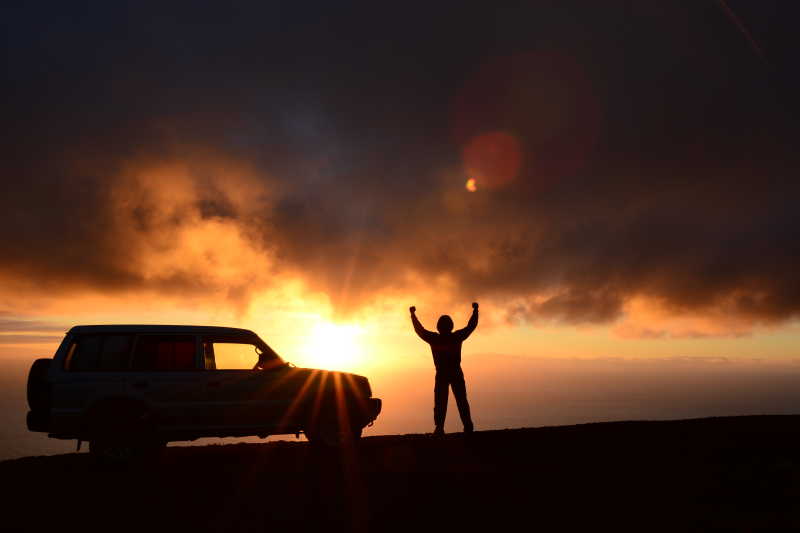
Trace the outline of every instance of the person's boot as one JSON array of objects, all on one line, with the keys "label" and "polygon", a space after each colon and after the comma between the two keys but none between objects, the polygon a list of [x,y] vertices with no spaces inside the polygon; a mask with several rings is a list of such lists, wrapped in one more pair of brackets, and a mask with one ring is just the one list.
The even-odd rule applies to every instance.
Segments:
[{"label": "person's boot", "polygon": [[464,434],[472,434],[474,431],[474,426],[472,422],[467,422],[469,423],[464,424]]},{"label": "person's boot", "polygon": [[442,436],[444,435],[444,431],[443,426],[439,426],[437,425],[434,430],[433,432],[433,436],[438,437]]}]

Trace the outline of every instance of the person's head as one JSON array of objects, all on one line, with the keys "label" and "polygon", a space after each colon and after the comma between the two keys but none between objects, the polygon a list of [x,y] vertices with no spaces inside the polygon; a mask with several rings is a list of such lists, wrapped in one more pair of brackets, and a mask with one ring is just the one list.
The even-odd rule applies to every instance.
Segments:
[{"label": "person's head", "polygon": [[454,325],[453,321],[450,316],[446,315],[442,315],[438,320],[437,325],[437,330],[441,333],[448,333],[452,332]]}]

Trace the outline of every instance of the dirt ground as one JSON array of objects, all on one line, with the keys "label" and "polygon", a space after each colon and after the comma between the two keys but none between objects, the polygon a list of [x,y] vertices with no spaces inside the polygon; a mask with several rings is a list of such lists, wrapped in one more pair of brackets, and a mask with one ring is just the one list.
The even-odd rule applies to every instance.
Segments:
[{"label": "dirt ground", "polygon": [[800,460],[797,452],[800,441],[800,416],[753,416],[677,421],[604,423],[573,426],[477,432],[468,439],[456,433],[440,438],[424,435],[365,437],[355,450],[321,451],[304,442],[286,442],[167,448],[158,459],[123,469],[101,469],[85,454],[24,458],[0,463],[0,478],[3,482],[2,513],[4,531],[147,531],[228,532],[281,530],[294,531],[414,531],[443,530],[492,531],[619,530],[636,531],[736,531],[800,529]]}]

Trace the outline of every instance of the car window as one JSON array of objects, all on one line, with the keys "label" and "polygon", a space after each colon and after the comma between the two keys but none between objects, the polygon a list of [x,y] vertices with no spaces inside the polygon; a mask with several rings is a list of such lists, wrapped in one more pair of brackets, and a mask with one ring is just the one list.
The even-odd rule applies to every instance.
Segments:
[{"label": "car window", "polygon": [[196,340],[194,336],[188,335],[140,335],[137,340],[133,360],[133,369],[141,371],[184,371],[197,369],[196,358]]},{"label": "car window", "polygon": [[85,335],[77,338],[70,348],[65,363],[65,369],[71,371],[121,371],[129,369],[129,359],[132,339],[132,335],[109,334],[111,335]]},{"label": "car window", "polygon": [[203,344],[205,367],[208,370],[252,370],[258,359],[258,355],[255,343],[231,340],[219,340],[205,339]]},{"label": "car window", "polygon": [[121,370],[129,368],[129,363],[130,353],[133,337],[132,335],[108,335],[103,337],[103,344],[100,357],[100,370]]}]

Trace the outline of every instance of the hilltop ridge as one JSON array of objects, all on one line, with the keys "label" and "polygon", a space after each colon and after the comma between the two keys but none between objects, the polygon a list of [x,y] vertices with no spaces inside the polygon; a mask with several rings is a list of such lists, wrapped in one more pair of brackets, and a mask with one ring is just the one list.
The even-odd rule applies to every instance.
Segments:
[{"label": "hilltop ridge", "polygon": [[168,448],[158,461],[123,470],[105,470],[95,467],[86,454],[23,458],[0,463],[0,474],[6,488],[4,522],[6,531],[48,531],[74,525],[84,531],[118,530],[251,531],[287,527],[293,531],[328,529],[348,531],[515,528],[576,529],[607,527],[619,530],[738,530],[800,527],[800,512],[795,504],[800,496],[800,415],[731,417],[669,421],[610,422],[568,426],[479,431],[470,438],[454,433],[438,439],[427,435],[365,437],[355,451],[319,452],[303,441]]}]

